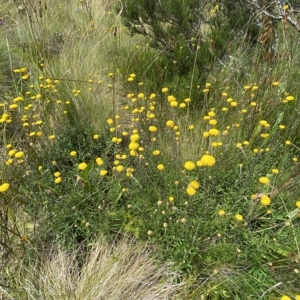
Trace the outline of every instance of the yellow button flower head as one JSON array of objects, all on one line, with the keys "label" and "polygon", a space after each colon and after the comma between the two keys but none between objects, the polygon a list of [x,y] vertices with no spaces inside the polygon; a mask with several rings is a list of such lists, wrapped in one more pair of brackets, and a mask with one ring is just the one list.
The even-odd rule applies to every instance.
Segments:
[{"label": "yellow button flower head", "polygon": [[121,165],[118,165],[116,168],[116,169],[118,172],[122,172],[124,169],[125,168]]},{"label": "yellow button flower head", "polygon": [[214,128],[212,129],[211,129],[208,131],[209,135],[214,136],[218,136],[219,134],[219,130],[218,130]]},{"label": "yellow button flower head", "polygon": [[97,140],[98,138],[99,140],[100,135],[99,134],[95,134],[93,137],[93,139]]},{"label": "yellow button flower head", "polygon": [[225,211],[221,209],[221,210],[218,211],[219,216],[224,216],[225,215]]},{"label": "yellow button flower head", "polygon": [[61,173],[57,171],[57,172],[54,173],[54,176],[57,177],[61,177]]},{"label": "yellow button flower head", "polygon": [[195,169],[196,166],[194,162],[190,161],[186,161],[188,162],[185,162],[184,167],[186,170],[190,171],[194,169]]},{"label": "yellow button flower head", "polygon": [[24,152],[22,151],[18,151],[20,152],[16,152],[14,156],[15,156],[15,158],[19,159],[23,157],[24,156]]},{"label": "yellow button flower head", "polygon": [[190,187],[191,185],[194,189],[198,190],[200,187],[200,185],[198,181],[194,180],[190,182],[189,185]]},{"label": "yellow button flower head", "polygon": [[196,194],[196,189],[194,187],[190,186],[188,186],[186,190],[187,194],[190,196],[192,196]]},{"label": "yellow button flower head", "polygon": [[131,135],[130,138],[131,142],[137,142],[140,138],[140,136],[136,133],[135,133]]},{"label": "yellow button flower head", "polygon": [[157,169],[161,171],[165,169],[163,168],[165,168],[163,164],[159,164],[158,166],[157,164]]},{"label": "yellow button flower head", "polygon": [[269,184],[269,179],[268,178],[263,176],[264,177],[260,177],[259,180],[259,182],[262,184]]},{"label": "yellow button flower head", "polygon": [[0,185],[0,191],[1,193],[6,192],[9,188],[10,187],[9,183],[4,183]]},{"label": "yellow button flower head", "polygon": [[168,88],[167,87],[163,87],[165,88],[162,88],[162,93],[167,93],[168,92]]},{"label": "yellow button flower head", "polygon": [[139,144],[135,142],[131,142],[129,145],[129,150],[137,150],[139,148]]},{"label": "yellow button flower head", "polygon": [[18,150],[13,149],[9,151],[8,154],[10,156],[14,156],[17,151]]},{"label": "yellow button flower head", "polygon": [[80,170],[84,171],[87,167],[87,164],[84,162],[80,163],[78,166],[79,170]]},{"label": "yellow button flower head", "polygon": [[237,221],[242,221],[243,220],[243,216],[240,214],[236,214],[235,217]]},{"label": "yellow button flower head", "polygon": [[264,126],[268,125],[268,122],[266,120],[262,120],[258,123],[260,123],[260,125]]},{"label": "yellow button flower head", "polygon": [[77,154],[77,152],[75,151],[71,151],[70,154],[70,156],[75,157]]},{"label": "yellow button flower head", "polygon": [[274,174],[278,174],[279,172],[279,170],[277,169],[272,169],[272,173]]},{"label": "yellow button flower head", "polygon": [[203,155],[201,159],[201,161],[203,165],[203,166],[207,166],[211,167],[215,165],[216,161],[214,157],[210,155]]},{"label": "yellow button flower head", "polygon": [[157,131],[157,127],[153,126],[149,126],[149,131],[152,132],[156,132]]},{"label": "yellow button flower head", "polygon": [[285,295],[284,294],[281,298],[281,300],[292,300],[289,296]]},{"label": "yellow button flower head", "polygon": [[211,125],[215,126],[217,124],[217,120],[213,119],[214,120],[210,120],[209,123]]},{"label": "yellow button flower head", "polygon": [[108,171],[107,173],[107,170],[100,170],[100,172],[99,173],[101,177],[102,175],[102,177],[106,175],[107,175]]},{"label": "yellow button flower head", "polygon": [[166,123],[167,126],[171,128],[175,125],[175,122],[171,120],[168,120]]},{"label": "yellow button flower head", "polygon": [[262,195],[260,201],[262,205],[266,206],[270,205],[271,201],[271,199],[266,195]]},{"label": "yellow button flower head", "polygon": [[167,99],[169,103],[173,101],[176,101],[176,99],[173,95],[169,95],[167,98]]},{"label": "yellow button flower head", "polygon": [[294,99],[294,97],[292,96],[288,96],[284,99],[288,101],[293,101]]},{"label": "yellow button flower head", "polygon": [[103,158],[98,157],[97,159],[96,157],[96,162],[98,166],[100,166],[104,164],[103,160],[101,159]]},{"label": "yellow button flower head", "polygon": [[300,210],[300,201],[299,199],[296,203],[297,208],[299,208]]},{"label": "yellow button flower head", "polygon": [[153,155],[157,156],[160,155],[160,150],[154,150],[153,153]]},{"label": "yellow button flower head", "polygon": [[56,185],[57,184],[60,184],[62,180],[62,177],[57,177],[55,180]]}]

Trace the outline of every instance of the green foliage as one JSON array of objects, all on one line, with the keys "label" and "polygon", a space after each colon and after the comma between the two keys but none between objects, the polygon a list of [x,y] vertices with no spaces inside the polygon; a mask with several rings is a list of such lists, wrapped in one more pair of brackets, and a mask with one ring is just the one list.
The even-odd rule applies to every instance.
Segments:
[{"label": "green foliage", "polygon": [[234,1],[225,1],[218,3],[194,0],[195,1],[153,1],[145,0],[137,2],[131,0],[123,1],[122,14],[123,21],[133,34],[141,34],[150,38],[150,46],[163,52],[170,62],[176,61],[176,71],[172,74],[182,75],[186,76],[195,68],[199,71],[195,76],[202,82],[207,77],[208,73],[212,68],[215,61],[223,59],[228,52],[228,46],[239,36],[247,35],[249,30],[249,42],[253,42],[257,38],[258,30],[257,26],[251,24],[247,27],[245,27],[250,18],[249,11],[243,6],[236,5]]}]

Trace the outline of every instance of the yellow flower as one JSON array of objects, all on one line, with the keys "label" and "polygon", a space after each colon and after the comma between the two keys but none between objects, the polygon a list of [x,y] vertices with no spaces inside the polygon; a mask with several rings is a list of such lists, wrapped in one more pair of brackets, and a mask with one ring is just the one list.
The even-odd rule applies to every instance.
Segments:
[{"label": "yellow flower", "polygon": [[154,150],[153,153],[153,155],[157,156],[160,155],[160,150]]},{"label": "yellow flower", "polygon": [[286,141],[285,142],[286,145],[290,145],[291,143],[292,142],[288,140]]},{"label": "yellow flower", "polygon": [[201,160],[198,160],[196,163],[196,164],[198,167],[202,167],[203,166],[203,162],[202,164]]},{"label": "yellow flower", "polygon": [[59,172],[55,172],[54,175],[56,177],[61,177],[61,173]]},{"label": "yellow flower", "polygon": [[97,140],[98,138],[99,140],[100,135],[99,134],[95,134],[93,137],[93,139]]},{"label": "yellow flower", "polygon": [[8,154],[10,156],[14,156],[17,151],[18,150],[13,149],[9,151]]},{"label": "yellow flower", "polygon": [[175,125],[174,121],[170,120],[169,119],[166,123],[166,127],[167,126],[171,128]]},{"label": "yellow flower", "polygon": [[297,208],[299,208],[300,210],[300,201],[299,199],[296,203]]},{"label": "yellow flower", "polygon": [[211,167],[215,165],[216,161],[214,157],[210,155],[203,155],[201,159],[201,161],[204,166],[208,166]]},{"label": "yellow flower", "polygon": [[14,156],[15,156],[15,158],[19,159],[23,157],[24,156],[24,152],[22,151],[18,151],[20,152],[16,152]]},{"label": "yellow flower", "polygon": [[55,135],[50,135],[49,138],[51,140],[55,139]]},{"label": "yellow flower", "polygon": [[139,148],[139,144],[135,142],[131,142],[129,145],[129,149],[132,150],[137,150]]},{"label": "yellow flower", "polygon": [[157,164],[157,169],[161,171],[165,169],[163,168],[165,168],[163,164],[159,164],[158,166]]},{"label": "yellow flower", "polygon": [[198,190],[200,187],[199,181],[198,183],[196,180],[194,180],[190,182],[189,185],[190,187],[191,185],[194,189]]},{"label": "yellow flower", "polygon": [[54,180],[56,184],[60,184],[62,180],[62,177],[58,177]]},{"label": "yellow flower", "polygon": [[188,162],[185,162],[184,167],[186,170],[190,171],[194,169],[195,169],[196,166],[194,162],[190,161],[186,161]]},{"label": "yellow flower", "polygon": [[124,169],[125,168],[121,165],[118,165],[116,168],[116,169],[118,172],[122,172]]},{"label": "yellow flower", "polygon": [[208,131],[209,135],[214,136],[218,136],[219,134],[219,130],[218,130],[214,128],[212,129],[211,129]]},{"label": "yellow flower", "polygon": [[168,88],[167,87],[163,87],[165,88],[162,88],[162,93],[167,93],[168,92]]},{"label": "yellow flower", "polygon": [[100,172],[99,173],[101,177],[102,175],[102,177],[106,175],[107,175],[108,171],[107,173],[107,170],[100,170]]},{"label": "yellow flower", "polygon": [[260,125],[264,126],[268,125],[268,122],[264,120],[262,120],[258,123],[260,123]]},{"label": "yellow flower", "polygon": [[28,74],[24,74],[21,78],[24,80],[28,80],[29,79],[29,75]]},{"label": "yellow flower", "polygon": [[268,178],[263,176],[264,177],[260,177],[259,180],[259,182],[262,184],[269,184],[269,179]]},{"label": "yellow flower", "polygon": [[133,133],[130,137],[131,142],[137,142],[140,138],[140,137],[136,132],[134,135]]},{"label": "yellow flower", "polygon": [[285,295],[281,297],[281,300],[292,300],[289,296]]},{"label": "yellow flower", "polygon": [[152,132],[156,132],[157,131],[157,127],[153,126],[149,126],[149,131]]},{"label": "yellow flower", "polygon": [[79,170],[80,170],[84,171],[87,167],[87,164],[84,162],[80,163],[78,166]]},{"label": "yellow flower", "polygon": [[217,124],[217,120],[213,119],[214,120],[210,120],[209,123],[211,125],[215,126]]},{"label": "yellow flower", "polygon": [[18,107],[18,104],[11,104],[9,107],[9,109],[14,109]]},{"label": "yellow flower", "polygon": [[294,99],[294,97],[292,96],[288,96],[284,99],[288,101],[293,101]]},{"label": "yellow flower", "polygon": [[225,211],[223,210],[219,210],[218,212],[219,216],[224,216],[225,215]]},{"label": "yellow flower", "polygon": [[270,205],[271,201],[271,199],[266,195],[262,195],[260,200],[261,204],[265,206]]},{"label": "yellow flower", "polygon": [[277,169],[272,169],[272,173],[274,174],[278,174],[279,172],[279,170]]},{"label": "yellow flower", "polygon": [[236,214],[235,217],[237,221],[242,221],[243,220],[243,216],[240,214]]},{"label": "yellow flower", "polygon": [[194,187],[190,186],[188,186],[186,190],[187,194],[190,196],[192,196],[196,194],[196,189]]},{"label": "yellow flower", "polygon": [[10,184],[9,186],[9,183],[4,183],[0,185],[0,191],[1,193],[6,192],[9,188]]},{"label": "yellow flower", "polygon": [[70,154],[70,156],[75,157],[77,154],[77,152],[75,151],[71,151]]},{"label": "yellow flower", "polygon": [[100,166],[104,164],[103,160],[101,159],[103,158],[98,157],[97,159],[96,157],[96,162],[98,166]]}]

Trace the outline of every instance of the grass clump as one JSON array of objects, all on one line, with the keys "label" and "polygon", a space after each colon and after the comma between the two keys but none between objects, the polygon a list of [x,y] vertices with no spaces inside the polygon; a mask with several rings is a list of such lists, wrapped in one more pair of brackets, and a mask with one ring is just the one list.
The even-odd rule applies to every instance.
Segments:
[{"label": "grass clump", "polygon": [[146,247],[142,247],[134,242],[125,238],[110,245],[106,242],[102,240],[95,242],[86,255],[82,255],[81,250],[76,250],[70,253],[70,250],[56,249],[53,248],[47,252],[39,254],[35,260],[23,258],[22,262],[7,271],[8,275],[11,279],[11,288],[2,291],[7,299],[108,299],[118,299],[122,298],[131,299],[167,299],[174,298],[183,286],[182,284],[175,284],[171,282],[179,276],[169,271],[169,266],[165,264],[158,267],[153,261]]}]

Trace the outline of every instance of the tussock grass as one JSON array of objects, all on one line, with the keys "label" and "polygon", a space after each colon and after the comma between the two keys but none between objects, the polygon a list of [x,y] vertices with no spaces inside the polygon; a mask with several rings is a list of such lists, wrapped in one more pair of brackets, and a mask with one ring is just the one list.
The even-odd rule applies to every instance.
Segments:
[{"label": "tussock grass", "polygon": [[[72,252],[53,247],[51,251],[40,255],[34,259],[18,263],[15,267],[9,270],[10,278],[9,284],[11,288],[2,290],[8,299],[37,299],[35,300],[66,299],[94,300],[107,299],[113,300],[122,299],[138,299],[143,300],[150,299],[174,299],[179,290],[185,284],[173,284],[178,275],[169,271],[168,263],[158,266],[150,256],[150,251],[145,247],[140,246],[133,241],[124,238],[112,245],[102,240],[98,240],[89,252],[87,256],[82,255],[81,250],[77,250]],[[82,266],[79,264],[82,258]]]}]

